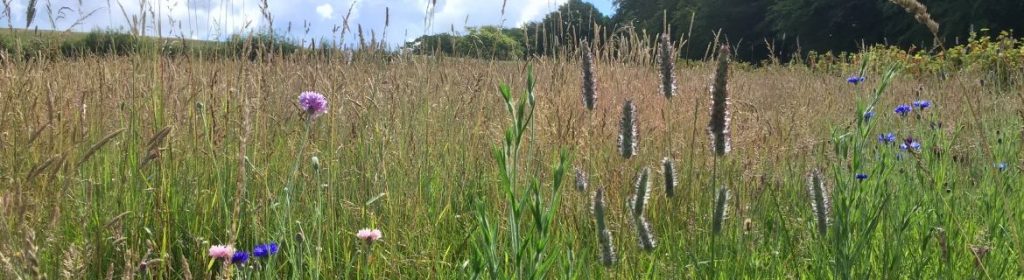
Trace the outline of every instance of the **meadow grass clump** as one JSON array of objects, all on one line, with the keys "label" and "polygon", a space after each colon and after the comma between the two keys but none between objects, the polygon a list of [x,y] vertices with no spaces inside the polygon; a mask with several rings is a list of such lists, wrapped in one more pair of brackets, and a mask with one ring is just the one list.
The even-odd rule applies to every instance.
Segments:
[{"label": "meadow grass clump", "polygon": [[[724,156],[701,156],[714,143],[701,136],[710,125],[707,95],[661,99],[662,85],[657,58],[618,58],[601,43],[595,47],[603,100],[632,100],[632,124],[627,133],[666,134],[624,160],[615,138],[621,132],[619,104],[590,111],[580,106],[580,67],[574,56],[532,58],[527,61],[496,61],[415,55],[400,61],[363,55],[351,62],[298,54],[260,62],[238,57],[175,59],[157,55],[85,56],[73,59],[10,60],[0,73],[0,279],[82,278],[87,279],[314,279],[493,278],[538,279],[727,278],[814,279],[841,278],[1012,279],[1019,275],[1018,233],[1024,230],[1014,219],[1024,215],[1022,184],[1020,98],[1012,84],[999,84],[978,70],[948,68],[943,75],[919,75],[906,65],[872,55],[857,65],[836,62],[824,68],[728,62],[728,81],[731,116],[732,150]],[[820,234],[813,189],[808,186],[808,167],[818,168],[830,207],[825,235]],[[720,60],[676,62],[676,77],[712,76]],[[635,172],[654,162],[666,178],[635,188]],[[587,181],[585,193],[560,187],[574,176],[571,161]],[[708,91],[708,84],[677,82],[677,93]],[[661,185],[676,197],[641,202]],[[498,86],[499,95],[482,95],[509,77],[527,77],[508,86]],[[659,46],[653,41],[630,54],[656,54]],[[230,254],[209,254],[213,246],[231,247]],[[296,98],[313,89],[321,98]],[[579,152],[574,162],[563,147]],[[905,117],[894,110],[906,103]],[[679,145],[687,133],[695,141]]]}]

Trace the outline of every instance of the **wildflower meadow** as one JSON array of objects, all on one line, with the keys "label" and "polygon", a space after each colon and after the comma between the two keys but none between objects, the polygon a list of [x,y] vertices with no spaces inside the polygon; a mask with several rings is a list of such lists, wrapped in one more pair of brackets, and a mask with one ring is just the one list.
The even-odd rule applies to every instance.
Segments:
[{"label": "wildflower meadow", "polygon": [[[736,59],[749,46],[721,40],[705,46],[691,46],[683,39],[664,32],[627,46],[580,40],[554,55],[503,60],[358,49],[349,52],[300,49],[293,54],[268,52],[252,57],[165,56],[155,49],[127,55],[37,58],[1,57],[0,82],[0,279],[843,279],[1019,279],[1024,274],[1024,67],[995,72],[985,67],[937,67],[949,58],[898,59],[884,48],[833,56],[829,62],[796,59],[790,63],[752,63]],[[706,59],[680,59],[688,47],[708,48]]]}]

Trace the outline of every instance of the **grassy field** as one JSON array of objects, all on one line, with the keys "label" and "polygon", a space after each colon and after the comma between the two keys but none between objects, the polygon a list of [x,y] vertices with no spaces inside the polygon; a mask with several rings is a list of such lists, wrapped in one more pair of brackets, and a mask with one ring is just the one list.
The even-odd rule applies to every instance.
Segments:
[{"label": "grassy field", "polygon": [[[992,81],[976,71],[951,72],[944,76],[896,72],[887,86],[888,62],[869,61],[863,84],[848,84],[847,77],[861,72],[859,65],[816,69],[799,66],[733,66],[729,74],[732,152],[715,157],[707,131],[714,61],[676,65],[677,95],[667,100],[660,91],[657,65],[599,58],[596,65],[597,103],[592,112],[582,106],[580,60],[539,59],[528,62],[536,81],[533,105],[506,107],[498,86],[507,82],[515,99],[529,87],[527,63],[419,57],[392,60],[358,59],[351,63],[297,55],[265,63],[231,60],[162,59],[151,55],[5,63],[0,81],[0,278],[291,279],[609,278],[922,279],[1010,279],[1024,277],[1023,179],[1023,85]],[[640,246],[631,203],[637,171],[649,166],[650,196],[644,215],[657,241],[649,251]],[[617,144],[624,100],[634,101],[639,134],[637,155],[624,159]],[[210,246],[224,244],[243,252],[273,241],[281,247],[276,254],[235,265],[208,256]],[[615,262],[605,267],[591,203],[596,189],[602,189]],[[296,101],[302,91],[321,91],[329,104],[326,114],[312,119]],[[675,160],[676,195],[666,196],[662,158]],[[532,121],[511,129],[507,107],[533,114]],[[930,100],[930,106],[899,117],[892,109],[917,100]],[[378,228],[384,236],[372,244],[355,237],[360,228]],[[820,170],[822,196],[808,191],[811,170]],[[589,173],[589,189],[575,188],[574,167]],[[870,121],[858,121],[877,91],[879,97]],[[506,130],[522,135],[521,147],[505,146]],[[830,201],[824,217],[816,217],[812,203]],[[896,144],[878,143],[879,134],[894,132]],[[898,147],[909,136],[922,147],[902,150]],[[719,186],[729,189],[729,200],[716,203]],[[719,232],[711,231],[718,211],[725,213]],[[513,155],[504,165],[495,160],[496,155]]]}]

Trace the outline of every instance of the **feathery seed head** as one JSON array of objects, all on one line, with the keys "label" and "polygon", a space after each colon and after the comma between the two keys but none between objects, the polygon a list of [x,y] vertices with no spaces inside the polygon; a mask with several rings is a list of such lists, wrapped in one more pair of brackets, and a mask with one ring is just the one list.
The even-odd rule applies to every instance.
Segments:
[{"label": "feathery seed head", "polygon": [[811,200],[811,206],[815,216],[817,228],[820,234],[824,235],[830,222],[830,218],[829,217],[831,209],[830,192],[824,182],[824,178],[819,170],[815,169],[808,176],[808,189]]},{"label": "feathery seed head", "polygon": [[576,169],[575,167],[575,181],[576,189],[579,191],[586,191],[588,186],[588,178],[586,173],[581,169],[577,167]]},{"label": "feathery seed head", "polygon": [[608,229],[605,217],[606,205],[604,195],[604,189],[599,187],[595,192],[592,203],[592,209],[598,234],[599,244],[601,248],[601,261],[604,266],[609,267],[615,263],[616,257],[614,246],[612,243],[612,235],[610,230]]},{"label": "feathery seed head", "polygon": [[641,248],[646,251],[652,251],[656,245],[656,241],[651,225],[645,217],[641,216],[635,216],[634,218],[638,232],[638,241]]},{"label": "feathery seed head", "polygon": [[618,144],[620,153],[624,158],[628,159],[637,154],[638,129],[637,128],[637,115],[635,107],[632,100],[626,100],[623,106],[622,113],[622,117],[620,121],[620,132],[618,140]]},{"label": "feathery seed head", "polygon": [[675,83],[674,64],[675,55],[674,54],[673,47],[670,36],[666,33],[663,33],[660,38],[660,69],[661,83],[660,87],[663,94],[666,98],[672,98],[675,94],[676,87]]},{"label": "feathery seed head", "polygon": [[642,216],[644,213],[646,204],[649,199],[650,188],[649,183],[649,178],[650,168],[645,167],[639,171],[635,179],[634,184],[635,194],[630,200],[631,207],[635,216]]},{"label": "feathery seed head", "polygon": [[667,196],[670,197],[674,196],[674,189],[678,184],[678,180],[676,177],[674,162],[671,158],[665,157],[662,162],[662,166],[663,168],[662,172],[664,177],[664,186]]},{"label": "feathery seed head", "polygon": [[597,96],[597,87],[592,50],[584,44],[582,58],[582,97],[583,103],[586,109],[591,110],[595,108]]},{"label": "feathery seed head", "polygon": [[712,230],[714,234],[719,234],[721,231],[723,222],[728,217],[727,209],[728,201],[730,197],[729,189],[724,186],[719,188],[716,194],[715,199],[715,206],[712,223]]},{"label": "feathery seed head", "polygon": [[729,126],[731,120],[730,113],[728,108],[729,104],[727,85],[729,60],[730,52],[728,46],[724,45],[719,49],[718,65],[714,75],[714,80],[710,90],[712,98],[711,107],[711,118],[708,130],[713,144],[712,148],[716,156],[723,156],[731,151],[731,143]]}]

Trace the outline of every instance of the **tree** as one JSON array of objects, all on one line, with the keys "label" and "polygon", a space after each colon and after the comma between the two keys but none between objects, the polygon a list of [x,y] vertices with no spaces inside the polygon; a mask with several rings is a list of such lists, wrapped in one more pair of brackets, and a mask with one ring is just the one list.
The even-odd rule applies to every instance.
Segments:
[{"label": "tree", "polygon": [[581,40],[592,41],[596,31],[595,27],[607,26],[610,19],[604,15],[594,6],[581,0],[570,0],[551,13],[547,14],[541,22],[528,24],[523,27],[526,31],[530,40],[528,49],[531,53],[546,54],[552,54],[564,46],[574,46]]}]

